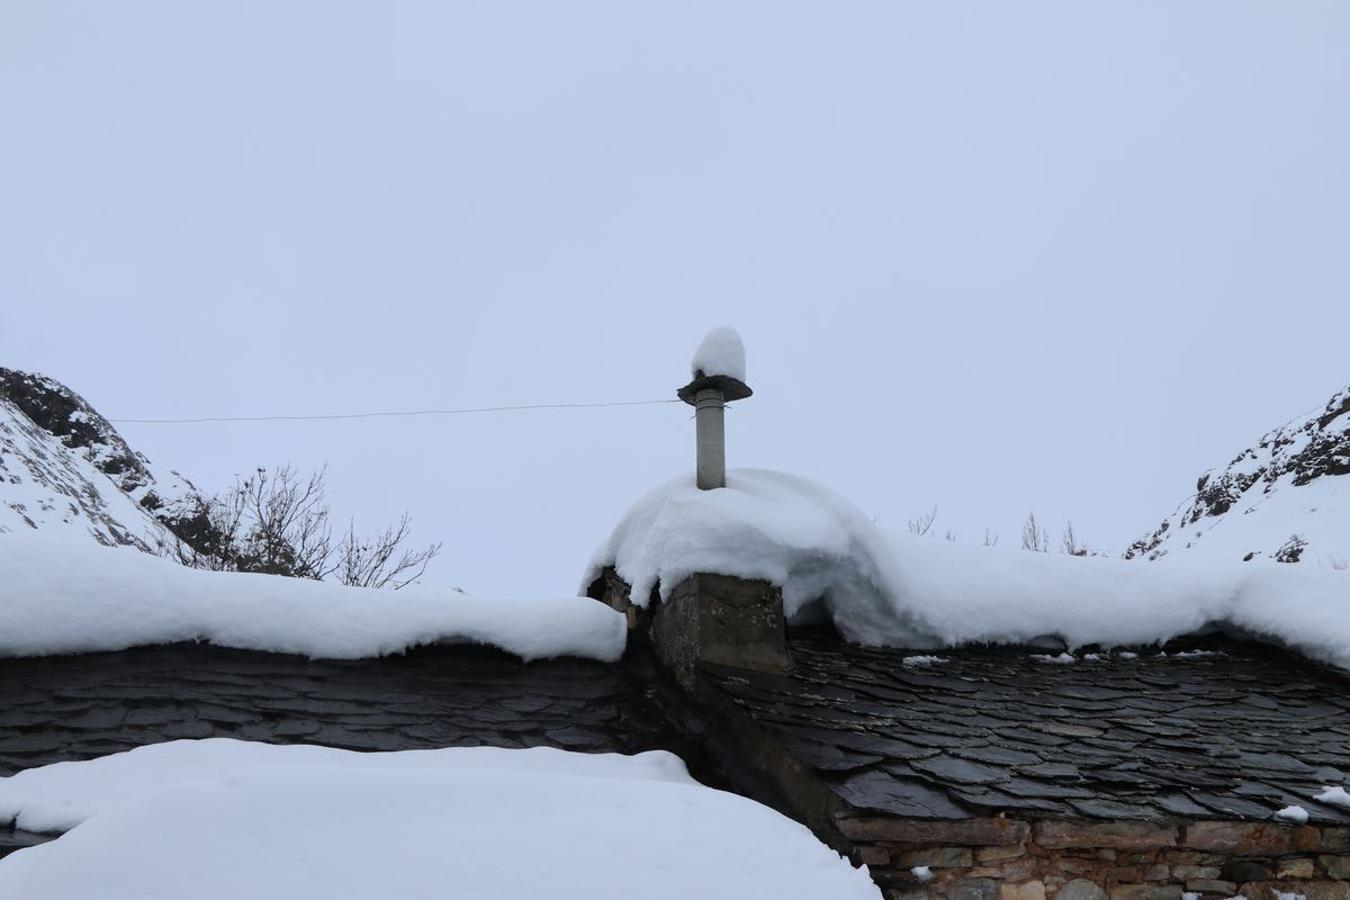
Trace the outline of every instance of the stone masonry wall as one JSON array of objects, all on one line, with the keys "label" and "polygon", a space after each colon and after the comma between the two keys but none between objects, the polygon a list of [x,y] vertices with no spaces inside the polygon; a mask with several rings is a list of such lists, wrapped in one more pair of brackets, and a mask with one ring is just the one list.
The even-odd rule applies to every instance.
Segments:
[{"label": "stone masonry wall", "polygon": [[[867,865],[888,900],[1179,900],[1187,893],[1205,899],[1241,896],[1251,900],[1350,900],[1350,829],[1246,822],[1198,822],[1174,823],[1041,821],[1034,823],[1002,817],[951,821],[840,817],[836,823],[843,836],[854,844],[853,862]],[[928,867],[930,874],[913,872],[916,867]]]}]

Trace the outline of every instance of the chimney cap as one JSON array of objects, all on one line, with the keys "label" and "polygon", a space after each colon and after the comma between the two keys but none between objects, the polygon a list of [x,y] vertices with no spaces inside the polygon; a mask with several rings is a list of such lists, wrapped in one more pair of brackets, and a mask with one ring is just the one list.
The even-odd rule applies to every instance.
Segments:
[{"label": "chimney cap", "polygon": [[725,402],[743,399],[752,395],[752,390],[745,384],[746,372],[744,344],[738,332],[730,326],[719,326],[709,331],[695,351],[691,365],[692,381],[677,391],[677,396],[686,403],[694,405],[697,392],[712,389],[720,391]]},{"label": "chimney cap", "polygon": [[732,402],[750,397],[753,393],[752,389],[742,381],[726,375],[699,375],[688,384],[677,390],[677,397],[688,404],[695,405],[697,393],[704,390],[713,389],[721,391],[725,402]]}]

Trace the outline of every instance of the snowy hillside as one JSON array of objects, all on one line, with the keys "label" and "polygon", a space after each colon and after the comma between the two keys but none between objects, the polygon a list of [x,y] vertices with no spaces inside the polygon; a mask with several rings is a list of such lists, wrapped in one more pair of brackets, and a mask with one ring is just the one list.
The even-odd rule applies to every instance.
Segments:
[{"label": "snowy hillside", "polygon": [[47,532],[63,531],[88,536],[100,543],[150,549],[171,539],[170,531],[188,532],[200,498],[194,487],[178,473],[157,468],[142,455],[133,451],[108,421],[72,390],[45,376],[0,368],[0,532],[35,529]]},{"label": "snowy hillside", "polygon": [[1178,550],[1202,559],[1248,560],[1264,558],[1336,568],[1350,566],[1350,476],[1350,457],[1350,391],[1350,387],[1333,396],[1320,412],[1267,433],[1256,446],[1242,452],[1224,470],[1207,472],[1197,481],[1197,493],[1155,531],[1129,548],[1126,557],[1156,559]]}]

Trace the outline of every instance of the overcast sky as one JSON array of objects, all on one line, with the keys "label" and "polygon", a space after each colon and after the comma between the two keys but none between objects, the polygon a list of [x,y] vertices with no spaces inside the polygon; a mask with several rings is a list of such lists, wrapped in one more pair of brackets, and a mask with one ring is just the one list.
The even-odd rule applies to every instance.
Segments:
[{"label": "overcast sky", "polygon": [[[1058,529],[1069,516],[1089,544],[1119,551],[1193,491],[1195,478],[1350,381],[1350,4],[1339,2],[902,3],[788,2],[69,3],[0,1],[0,363],[58,377],[110,418],[307,413],[670,397],[687,379],[689,356],[707,328],[730,323],[744,334],[755,396],[728,413],[729,464],[786,469],[828,482],[891,527],[938,503],[938,526],[974,542],[990,527],[1011,544],[1028,509]],[[636,496],[694,463],[688,408],[677,405],[356,422],[124,426],[132,445],[211,490],[257,465],[329,466],[334,511],[372,526],[410,510],[417,536],[447,545],[429,580],[482,591],[572,592],[593,548]]]}]

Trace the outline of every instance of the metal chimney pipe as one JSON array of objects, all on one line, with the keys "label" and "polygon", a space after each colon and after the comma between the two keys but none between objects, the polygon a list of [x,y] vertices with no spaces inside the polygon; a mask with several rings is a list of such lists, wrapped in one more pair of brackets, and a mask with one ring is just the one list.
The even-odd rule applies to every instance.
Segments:
[{"label": "metal chimney pipe", "polygon": [[679,399],[695,407],[696,433],[696,486],[702,490],[712,490],[726,487],[726,461],[724,415],[725,404],[749,398],[754,393],[743,381],[745,369],[744,350],[739,335],[732,329],[724,327],[711,331],[697,350],[692,367],[693,380],[676,391]]},{"label": "metal chimney pipe", "polygon": [[696,441],[696,482],[699,489],[708,490],[726,487],[726,479],[724,412],[725,404],[723,391],[718,388],[705,388],[695,393]]}]

